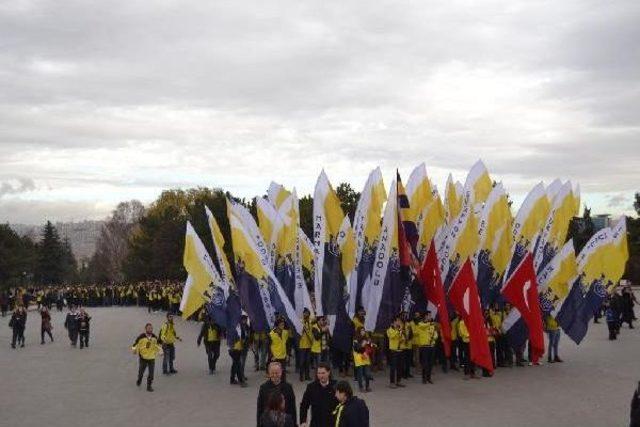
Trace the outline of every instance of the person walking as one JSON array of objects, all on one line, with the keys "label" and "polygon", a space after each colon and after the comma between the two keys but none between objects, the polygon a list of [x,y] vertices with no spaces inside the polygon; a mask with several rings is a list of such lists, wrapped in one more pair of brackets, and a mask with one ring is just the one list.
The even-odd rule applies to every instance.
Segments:
[{"label": "person walking", "polygon": [[334,427],[369,427],[369,411],[365,401],[353,395],[352,389],[350,385],[347,381],[341,381],[336,384],[336,398],[339,402],[334,412],[335,420]]},{"label": "person walking", "polygon": [[157,355],[162,353],[162,349],[158,342],[158,338],[153,333],[153,327],[149,322],[145,326],[145,332],[139,335],[132,346],[131,349],[133,353],[139,355],[139,364],[138,375],[136,385],[140,387],[145,371],[147,371],[147,391],[152,392],[154,391],[152,385],[154,378],[155,359]]},{"label": "person walking", "polygon": [[76,310],[75,304],[70,308],[70,312],[66,316],[64,324],[65,329],[67,329],[68,333],[68,338],[69,336],[71,346],[76,347],[79,332],[78,313]]},{"label": "person walking", "polygon": [[[300,427],[322,427],[331,425],[333,418],[333,412],[338,403],[335,394],[335,389],[336,381],[331,378],[331,369],[329,364],[325,362],[319,362],[316,368],[316,379],[307,385],[300,404]],[[311,423],[307,422],[308,409],[311,408]]]},{"label": "person walking", "polygon": [[220,355],[220,328],[208,316],[203,323],[200,333],[197,339],[197,346],[201,345],[202,341],[204,341],[205,350],[207,355],[208,365],[210,375],[215,375],[216,371],[216,365]]},{"label": "person walking", "polygon": [[45,344],[45,333],[49,336],[51,342],[55,341],[54,340],[52,335],[52,331],[51,316],[47,307],[43,307],[40,312],[41,318],[41,345]]},{"label": "person walking", "polygon": [[21,347],[25,347],[25,341],[24,332],[25,330],[27,317],[27,313],[23,306],[17,306],[12,315],[8,326],[12,328],[12,339],[11,346],[14,350],[17,344]]},{"label": "person walking", "polygon": [[80,341],[80,349],[82,349],[89,346],[90,324],[91,318],[85,310],[81,308],[78,314],[78,333]]},{"label": "person walking", "polygon": [[257,425],[260,426],[262,414],[268,409],[268,403],[271,395],[275,393],[281,393],[285,401],[285,412],[291,416],[292,420],[297,421],[295,397],[294,391],[291,385],[284,380],[282,365],[278,362],[272,360],[267,367],[268,380],[260,386],[257,401],[257,418],[256,416]]},{"label": "person walking", "polygon": [[172,314],[168,312],[166,316],[167,320],[161,327],[159,335],[159,342],[162,346],[163,354],[163,365],[162,363],[163,374],[167,375],[172,374],[176,374],[177,370],[174,369],[175,353],[175,340],[182,341],[176,332]]},{"label": "person walking", "polygon": [[229,354],[232,359],[232,363],[230,375],[230,384],[240,384],[241,387],[247,387],[246,377],[244,375],[244,365],[242,359],[243,353],[248,344],[248,333],[241,328],[240,333],[236,338],[229,350]]}]

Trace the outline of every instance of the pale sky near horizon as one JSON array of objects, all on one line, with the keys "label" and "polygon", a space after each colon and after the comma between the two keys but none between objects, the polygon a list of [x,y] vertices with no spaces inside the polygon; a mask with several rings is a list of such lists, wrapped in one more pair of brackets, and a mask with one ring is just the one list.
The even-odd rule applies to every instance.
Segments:
[{"label": "pale sky near horizon", "polygon": [[299,194],[310,194],[323,167],[334,185],[345,180],[360,191],[370,170],[380,165],[388,186],[397,167],[406,181],[413,167],[425,161],[429,175],[442,192],[448,172],[461,182],[479,157],[517,202],[540,180],[548,184],[556,177],[581,184],[583,202],[595,213],[632,214],[633,193],[640,188],[640,1],[569,1],[335,2],[123,1],[107,0],[100,2],[14,0],[0,3],[0,222],[34,223],[105,218],[119,201],[134,199],[149,203],[165,188],[219,187],[246,198],[265,193],[271,179],[298,190]]}]

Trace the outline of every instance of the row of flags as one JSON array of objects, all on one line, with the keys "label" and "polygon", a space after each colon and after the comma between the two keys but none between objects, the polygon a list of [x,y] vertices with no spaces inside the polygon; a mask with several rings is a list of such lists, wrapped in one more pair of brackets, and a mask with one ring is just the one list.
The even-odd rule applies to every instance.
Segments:
[{"label": "row of flags", "polygon": [[[470,333],[472,361],[492,370],[483,313],[490,305],[510,303],[514,308],[502,324],[512,346],[523,347],[528,340],[534,359],[544,354],[543,316],[553,315],[563,329],[577,344],[583,339],[592,315],[620,281],[628,255],[625,218],[595,234],[577,256],[572,241],[566,241],[569,223],[578,213],[581,192],[568,181],[554,180],[550,185],[536,184],[513,216],[509,196],[501,183],[493,182],[485,165],[479,160],[471,169],[463,185],[449,175],[443,200],[422,163],[412,171],[405,187],[398,173],[386,192],[379,167],[369,174],[351,222],[324,170],[316,182],[313,201],[313,235],[307,236],[300,226],[300,211],[296,192],[272,182],[266,197],[256,198],[257,222],[244,206],[228,199],[227,214],[231,230],[233,260],[227,260],[222,248],[225,243],[214,216],[206,209],[216,260],[215,264],[191,225],[187,224],[183,265],[189,273],[181,306],[185,318],[204,306],[214,320],[234,335],[242,309],[248,314],[255,330],[264,331],[273,328],[277,313],[283,317],[300,334],[303,309],[328,318],[335,348],[350,351],[352,335],[351,319],[358,307],[366,308],[366,331],[385,330],[398,313],[431,310],[440,322],[445,352],[450,354],[450,317],[454,311],[464,320]],[[313,298],[305,280],[305,269],[313,280]]]}]

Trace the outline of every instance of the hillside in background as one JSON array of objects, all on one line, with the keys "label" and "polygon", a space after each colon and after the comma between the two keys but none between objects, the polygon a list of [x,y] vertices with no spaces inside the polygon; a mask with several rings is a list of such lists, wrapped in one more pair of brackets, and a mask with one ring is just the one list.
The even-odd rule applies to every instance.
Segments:
[{"label": "hillside in background", "polygon": [[[80,265],[85,261],[88,261],[94,253],[96,248],[96,244],[102,227],[105,221],[83,221],[81,222],[58,222],[54,224],[61,238],[69,240],[75,257]],[[15,224],[9,224],[14,231],[21,236],[28,236],[35,242],[39,242],[42,237],[42,230],[43,226],[39,225]]]}]

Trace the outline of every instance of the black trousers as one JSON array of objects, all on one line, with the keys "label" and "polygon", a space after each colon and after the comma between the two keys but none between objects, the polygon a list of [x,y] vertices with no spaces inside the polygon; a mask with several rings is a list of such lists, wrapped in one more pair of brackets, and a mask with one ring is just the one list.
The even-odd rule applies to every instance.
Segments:
[{"label": "black trousers", "polygon": [[395,383],[397,384],[401,382],[402,372],[402,355],[403,355],[402,351],[389,351],[389,358],[390,380],[391,384]]},{"label": "black trousers", "polygon": [[413,355],[413,350],[411,349],[406,349],[402,351],[402,375],[405,379],[409,378],[411,374],[411,370]]},{"label": "black trousers", "polygon": [[431,376],[434,358],[434,347],[428,346],[423,346],[419,348],[419,354],[420,362],[422,369],[422,377],[423,381],[431,380]]},{"label": "black trousers", "polygon": [[607,322],[609,333],[609,340],[616,340],[617,338],[617,325],[615,321],[613,322],[608,322],[610,321]]},{"label": "black trousers", "polygon": [[141,383],[145,370],[149,371],[148,372],[147,377],[147,386],[151,386],[154,378],[155,359],[147,360],[148,359],[139,358],[139,365],[138,378],[137,383]]},{"label": "black trousers", "polygon": [[79,334],[80,342],[80,346],[81,350],[83,347],[88,347],[89,341],[89,330],[85,330],[87,331],[80,331]]},{"label": "black trousers", "polygon": [[451,345],[450,366],[452,369],[456,369],[458,365],[462,362],[462,358],[460,353],[461,349],[460,340],[455,339],[457,340],[452,340]]},{"label": "black trousers", "polygon": [[78,330],[73,329],[69,329],[68,331],[68,335],[71,342],[71,344],[75,346],[77,344],[78,334]]},{"label": "black trousers", "polygon": [[230,380],[232,383],[236,380],[241,383],[244,382],[244,375],[242,367],[241,359],[242,351],[240,350],[229,350],[229,353],[232,359],[231,373]]},{"label": "black trousers", "polygon": [[205,341],[205,349],[207,354],[208,360],[208,365],[210,372],[216,371],[216,364],[218,359],[220,355],[220,341],[208,342]]},{"label": "black trousers", "polygon": [[12,330],[13,334],[12,335],[12,347],[16,347],[16,343],[20,344],[20,343],[24,344],[24,328],[22,328],[14,327]]},{"label": "black trousers", "polygon": [[472,361],[471,359],[470,352],[470,347],[469,343],[462,342],[462,349],[464,357],[465,366],[464,371],[465,375],[475,375],[475,366]]},{"label": "black trousers", "polygon": [[45,334],[48,334],[49,338],[53,343],[53,339],[52,334],[50,329],[41,328],[41,343],[44,343],[45,341]]},{"label": "black trousers", "polygon": [[299,363],[299,378],[301,382],[305,379],[309,379],[310,377],[309,371],[310,367],[310,359],[311,355],[310,353],[310,349],[298,349]]}]

